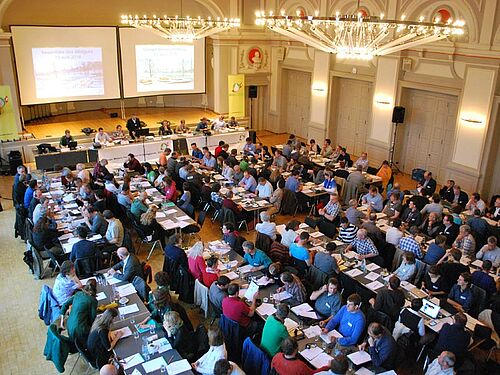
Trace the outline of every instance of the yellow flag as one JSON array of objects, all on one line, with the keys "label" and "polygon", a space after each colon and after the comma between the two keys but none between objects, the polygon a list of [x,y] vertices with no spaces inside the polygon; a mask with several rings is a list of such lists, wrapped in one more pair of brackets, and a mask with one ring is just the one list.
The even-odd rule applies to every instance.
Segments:
[{"label": "yellow flag", "polygon": [[16,139],[19,137],[18,132],[15,116],[14,109],[12,103],[10,86],[0,86],[0,139],[4,140],[11,139]]},{"label": "yellow flag", "polygon": [[245,75],[241,74],[236,75],[228,75],[228,88],[229,112],[229,116],[241,117],[245,117]]}]

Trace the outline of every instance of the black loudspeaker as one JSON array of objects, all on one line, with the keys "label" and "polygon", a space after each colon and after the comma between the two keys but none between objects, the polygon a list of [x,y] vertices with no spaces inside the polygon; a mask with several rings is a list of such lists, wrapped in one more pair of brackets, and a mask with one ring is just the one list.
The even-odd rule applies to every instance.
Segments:
[{"label": "black loudspeaker", "polygon": [[118,113],[116,112],[111,112],[110,114],[110,118],[118,118]]},{"label": "black loudspeaker", "polygon": [[248,92],[249,98],[254,99],[252,98],[257,98],[257,86],[249,86],[249,90]]},{"label": "black loudspeaker", "polygon": [[256,133],[257,132],[253,130],[249,130],[249,138],[251,138],[253,144],[255,144],[257,140]]},{"label": "black loudspeaker", "polygon": [[405,112],[405,108],[401,106],[397,106],[393,108],[392,122],[395,123],[404,123]]}]

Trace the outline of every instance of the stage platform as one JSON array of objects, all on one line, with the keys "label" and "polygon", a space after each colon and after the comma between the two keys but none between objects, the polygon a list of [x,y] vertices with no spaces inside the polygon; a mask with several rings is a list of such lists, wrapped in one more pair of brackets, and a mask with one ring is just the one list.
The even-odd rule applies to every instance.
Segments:
[{"label": "stage platform", "polygon": [[[33,134],[36,139],[56,138],[61,137],[68,128],[73,136],[77,136],[82,135],[81,129],[87,127],[95,129],[102,127],[105,131],[110,132],[114,130],[116,125],[120,124],[125,128],[126,120],[119,118],[111,118],[109,113],[116,113],[120,114],[120,109],[111,109],[88,111],[54,116],[43,120],[34,121],[25,125],[26,131]],[[198,108],[127,108],[126,111],[128,118],[134,113],[151,128],[156,128],[160,125],[156,123],[163,120],[168,120],[177,125],[183,118],[187,124],[196,124],[204,116],[210,119],[218,118],[218,114],[212,111]]]}]

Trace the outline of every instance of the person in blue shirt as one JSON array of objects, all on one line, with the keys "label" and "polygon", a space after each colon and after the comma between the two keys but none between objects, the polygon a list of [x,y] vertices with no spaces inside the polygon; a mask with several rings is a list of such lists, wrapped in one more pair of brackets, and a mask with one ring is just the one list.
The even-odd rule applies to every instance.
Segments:
[{"label": "person in blue shirt", "polygon": [[374,367],[378,369],[391,370],[395,369],[395,364],[398,348],[396,342],[388,329],[383,326],[380,323],[374,322],[369,325],[367,342],[360,345],[359,350],[367,350],[371,357],[371,361]]},{"label": "person in blue shirt", "polygon": [[243,153],[246,155],[251,155],[255,154],[256,150],[256,148],[252,141],[253,140],[249,137],[246,138],[246,143],[243,148]]},{"label": "person in blue shirt", "polygon": [[326,284],[322,286],[319,290],[312,292],[310,297],[311,301],[315,301],[314,306],[315,311],[324,319],[319,322],[319,326],[323,328],[337,313],[340,309],[342,303],[340,294],[338,291],[339,281],[335,278],[330,278]]},{"label": "person in blue shirt", "polygon": [[199,123],[197,124],[196,129],[197,132],[208,129],[208,119],[206,117],[202,117],[204,118],[201,118]]},{"label": "person in blue shirt", "polygon": [[336,343],[340,347],[339,349],[356,346],[362,334],[366,324],[365,316],[360,309],[361,301],[361,297],[357,294],[351,294],[347,300],[347,304],[342,307],[339,311],[326,325],[322,330],[324,334],[336,329],[343,337],[337,339],[333,336],[331,336],[332,343]]},{"label": "person in blue shirt", "polygon": [[471,276],[469,272],[465,272],[460,274],[456,284],[452,288],[448,296],[447,301],[448,304],[455,309],[460,312],[469,312],[472,307],[473,303],[473,295],[470,287],[471,283]]},{"label": "person in blue shirt", "polygon": [[297,243],[292,243],[289,248],[289,253],[291,257],[296,259],[300,261],[304,261],[309,267],[311,264],[311,255],[305,245],[309,239],[309,233],[304,231],[299,235],[299,239]]},{"label": "person in blue shirt", "polygon": [[329,173],[325,173],[324,176],[325,180],[323,182],[323,186],[325,190],[325,191],[332,192],[336,192],[337,190],[337,186],[335,180],[332,175],[332,172],[327,172]]},{"label": "person in blue shirt", "polygon": [[300,192],[298,191],[302,190],[302,186],[298,178],[299,172],[298,170],[293,170],[291,176],[289,176],[286,180],[285,185],[285,189],[287,189],[295,193],[296,192]]},{"label": "person in blue shirt", "polygon": [[254,193],[256,189],[257,185],[257,183],[254,177],[250,174],[248,170],[247,170],[243,172],[243,177],[239,183],[239,186],[243,187],[245,190]]},{"label": "person in blue shirt", "polygon": [[437,235],[434,242],[430,244],[424,256],[423,260],[426,264],[433,265],[437,264],[440,259],[444,256],[446,252],[445,248],[446,244],[446,235]]},{"label": "person in blue shirt", "polygon": [[256,249],[254,243],[250,241],[244,241],[242,246],[244,253],[244,262],[252,266],[252,271],[258,271],[263,269],[268,268],[272,261],[262,250]]},{"label": "person in blue shirt", "polygon": [[74,262],[78,259],[86,258],[96,256],[96,250],[95,243],[86,239],[90,230],[86,226],[82,225],[76,228],[76,234],[80,240],[73,245],[72,248],[69,259]]},{"label": "person in blue shirt", "polygon": [[207,147],[204,147],[203,150],[203,159],[202,157],[200,168],[206,169],[209,170],[213,170],[215,167],[217,162],[215,158],[212,155]]},{"label": "person in blue shirt", "polygon": [[472,284],[473,284],[483,289],[490,295],[494,294],[496,291],[496,285],[495,281],[492,276],[488,275],[492,267],[492,262],[489,260],[484,260],[481,269],[475,271],[472,275]]},{"label": "person in blue shirt", "polygon": [[34,196],[34,192],[37,187],[37,180],[35,179],[31,179],[33,180],[30,180],[27,188],[25,191],[24,197],[24,201],[23,203],[25,208],[28,209],[29,209],[30,203]]},{"label": "person in blue shirt", "polygon": [[203,152],[198,148],[196,143],[192,143],[191,146],[192,152],[192,156],[197,159],[202,159],[203,157]]},{"label": "person in blue shirt", "polygon": [[378,192],[378,190],[376,186],[371,186],[368,193],[362,197],[362,204],[364,205],[368,205],[373,211],[377,212],[381,212],[383,208],[383,198]]}]

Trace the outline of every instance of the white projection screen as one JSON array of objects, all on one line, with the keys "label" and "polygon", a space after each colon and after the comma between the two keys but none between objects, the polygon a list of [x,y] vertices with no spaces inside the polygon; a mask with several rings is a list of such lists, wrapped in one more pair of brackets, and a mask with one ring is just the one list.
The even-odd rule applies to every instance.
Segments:
[{"label": "white projection screen", "polygon": [[116,27],[49,27],[27,26],[11,26],[21,104],[26,105],[84,100],[120,99],[120,92],[117,49]]},{"label": "white projection screen", "polygon": [[187,44],[173,43],[162,37],[148,31],[131,28],[119,28],[122,68],[123,90],[125,98],[155,95],[205,93],[205,42],[204,38]]}]

